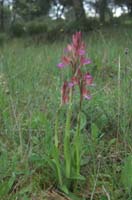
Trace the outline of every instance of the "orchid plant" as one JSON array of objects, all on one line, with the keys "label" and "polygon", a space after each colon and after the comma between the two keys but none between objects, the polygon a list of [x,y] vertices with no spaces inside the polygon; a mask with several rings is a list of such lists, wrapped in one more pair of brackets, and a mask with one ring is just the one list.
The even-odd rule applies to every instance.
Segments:
[{"label": "orchid plant", "polygon": [[[53,155],[54,159],[53,159],[56,166],[58,177],[59,184],[64,191],[66,192],[66,188],[68,188],[68,186],[64,184],[63,177],[65,177],[65,179],[84,180],[84,177],[80,175],[81,158],[82,154],[81,150],[80,127],[81,116],[80,114],[81,112],[82,102],[84,98],[88,100],[92,99],[91,98],[91,95],[89,90],[88,87],[93,85],[93,79],[89,72],[84,72],[83,67],[83,66],[87,65],[91,63],[90,59],[85,57],[86,52],[85,49],[85,44],[82,40],[82,33],[80,32],[76,32],[72,37],[72,43],[67,45],[67,47],[64,51],[64,55],[62,56],[61,61],[57,66],[61,70],[66,67],[69,67],[70,72],[71,76],[69,80],[65,80],[62,86],[61,91],[61,105],[57,113],[57,115],[55,125],[54,149]],[[60,111],[61,106],[65,105],[63,104],[68,104],[68,108],[66,117],[65,132],[64,130],[63,148],[64,152],[63,157],[63,162],[60,158],[60,155],[62,155],[62,150],[59,149],[59,138],[58,134],[59,126],[58,116]],[[79,104],[79,110],[77,118],[77,122],[76,131],[74,135],[75,136],[71,136],[71,124],[72,114],[73,94],[76,86],[80,87],[79,88],[80,95]],[[62,171],[62,164],[64,168]]]}]

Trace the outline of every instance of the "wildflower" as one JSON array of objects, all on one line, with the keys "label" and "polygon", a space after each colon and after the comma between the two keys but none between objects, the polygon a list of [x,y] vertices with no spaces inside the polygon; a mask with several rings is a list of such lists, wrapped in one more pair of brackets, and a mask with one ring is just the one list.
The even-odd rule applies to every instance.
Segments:
[{"label": "wildflower", "polygon": [[91,60],[90,59],[85,57],[86,52],[85,49],[85,44],[82,40],[82,33],[80,32],[76,32],[72,37],[72,43],[67,45],[67,46],[64,52],[65,54],[66,55],[62,56],[61,61],[57,66],[60,68],[64,68],[65,66],[69,66],[71,70],[71,76],[70,81],[65,81],[62,87],[61,92],[61,100],[62,104],[68,103],[69,99],[70,87],[73,91],[74,86],[78,86],[80,90],[80,100],[83,97],[88,100],[91,99],[90,91],[88,90],[87,89],[88,86],[92,86],[93,84],[93,79],[89,72],[86,73],[82,72],[82,67],[85,65],[91,64]]},{"label": "wildflower", "polygon": [[66,65],[65,64],[61,62],[61,64],[60,62],[57,66],[60,68],[62,68]]}]

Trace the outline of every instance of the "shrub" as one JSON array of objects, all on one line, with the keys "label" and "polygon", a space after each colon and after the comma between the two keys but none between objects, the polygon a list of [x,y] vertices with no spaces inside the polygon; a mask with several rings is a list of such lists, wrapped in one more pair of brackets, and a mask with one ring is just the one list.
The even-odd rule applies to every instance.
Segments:
[{"label": "shrub", "polygon": [[99,24],[97,20],[95,19],[82,19],[84,20],[76,21],[72,21],[66,25],[65,30],[67,33],[72,33],[76,31],[88,32],[94,29],[99,27]]},{"label": "shrub", "polygon": [[58,27],[54,27],[56,28],[49,29],[47,33],[47,40],[52,42],[60,38],[59,32],[59,28]]},{"label": "shrub", "polygon": [[27,34],[30,35],[36,35],[44,33],[45,35],[47,32],[47,25],[45,23],[36,21],[32,21],[32,22],[27,23],[26,28]]},{"label": "shrub", "polygon": [[17,23],[12,24],[10,28],[10,31],[12,35],[16,37],[20,37],[25,34],[25,30],[24,23],[20,22],[15,22]]},{"label": "shrub", "polygon": [[53,25],[48,29],[47,36],[47,40],[52,42],[58,39],[62,39],[65,33],[65,24],[66,26],[65,22],[61,21],[54,21],[54,25]]},{"label": "shrub", "polygon": [[3,33],[1,33],[0,36],[0,46],[4,46],[3,45],[6,40],[7,39],[5,34]]}]

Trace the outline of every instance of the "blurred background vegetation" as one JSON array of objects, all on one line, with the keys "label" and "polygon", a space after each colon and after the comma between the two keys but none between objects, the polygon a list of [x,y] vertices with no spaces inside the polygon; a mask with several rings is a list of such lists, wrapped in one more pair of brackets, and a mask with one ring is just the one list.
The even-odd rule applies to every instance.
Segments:
[{"label": "blurred background vegetation", "polygon": [[5,40],[5,34],[12,37],[26,37],[30,36],[35,37],[37,41],[43,39],[52,41],[61,38],[66,34],[71,34],[76,31],[79,30],[86,32],[90,31],[94,29],[99,29],[103,25],[107,25],[112,24],[116,25],[121,23],[125,23],[126,25],[131,24],[132,14],[132,0],[0,0],[0,41]]}]

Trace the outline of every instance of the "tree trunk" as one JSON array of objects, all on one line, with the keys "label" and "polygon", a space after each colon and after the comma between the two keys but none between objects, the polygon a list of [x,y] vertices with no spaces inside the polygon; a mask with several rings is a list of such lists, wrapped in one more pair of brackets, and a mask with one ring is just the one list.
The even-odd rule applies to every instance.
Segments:
[{"label": "tree trunk", "polygon": [[86,19],[85,11],[83,5],[83,1],[81,0],[72,0],[73,6],[75,13],[76,20],[85,19]]},{"label": "tree trunk", "polygon": [[0,31],[3,31],[4,29],[4,0],[0,0]]},{"label": "tree trunk", "polygon": [[99,7],[100,19],[101,24],[102,23],[105,23],[105,16],[107,8],[107,0],[100,0],[99,5],[100,3]]},{"label": "tree trunk", "polygon": [[130,15],[132,18],[132,1],[130,4]]}]

